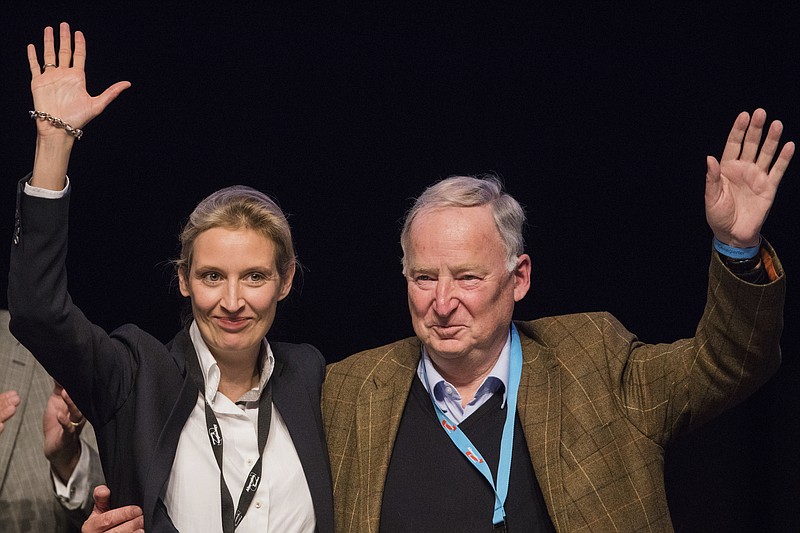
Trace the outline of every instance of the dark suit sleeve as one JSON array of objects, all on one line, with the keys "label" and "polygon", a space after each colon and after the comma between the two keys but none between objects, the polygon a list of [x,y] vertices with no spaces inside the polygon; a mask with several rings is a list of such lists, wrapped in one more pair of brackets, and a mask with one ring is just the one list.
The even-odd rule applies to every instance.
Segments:
[{"label": "dark suit sleeve", "polygon": [[123,341],[112,338],[100,328],[91,323],[74,304],[67,290],[67,275],[65,263],[67,251],[69,206],[69,191],[62,199],[45,199],[26,195],[22,189],[27,176],[18,187],[15,237],[11,252],[8,299],[11,315],[10,330],[34,355],[52,376],[66,388],[84,414],[96,427],[108,421],[127,396],[132,385],[137,363],[134,350]]}]

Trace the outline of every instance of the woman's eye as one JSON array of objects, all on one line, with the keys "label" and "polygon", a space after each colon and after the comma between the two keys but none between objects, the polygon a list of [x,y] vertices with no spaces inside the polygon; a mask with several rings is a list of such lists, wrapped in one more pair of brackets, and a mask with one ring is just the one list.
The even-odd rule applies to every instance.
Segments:
[{"label": "woman's eye", "polygon": [[207,281],[211,282],[215,282],[220,281],[221,278],[218,272],[208,272],[204,274],[203,274],[202,278]]}]

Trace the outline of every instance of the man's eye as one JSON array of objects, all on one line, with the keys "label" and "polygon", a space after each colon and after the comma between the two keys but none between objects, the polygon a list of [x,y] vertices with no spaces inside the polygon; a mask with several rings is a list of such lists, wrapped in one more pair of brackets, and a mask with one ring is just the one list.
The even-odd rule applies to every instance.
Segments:
[{"label": "man's eye", "polygon": [[261,282],[265,280],[266,279],[264,275],[260,273],[255,272],[248,275],[248,280],[252,282]]},{"label": "man's eye", "polygon": [[481,279],[479,276],[473,275],[464,275],[457,278],[457,283],[462,287],[469,288],[477,286],[480,283]]},{"label": "man's eye", "polygon": [[418,289],[425,290],[431,290],[435,285],[435,280],[431,275],[418,274],[413,277],[413,282]]}]

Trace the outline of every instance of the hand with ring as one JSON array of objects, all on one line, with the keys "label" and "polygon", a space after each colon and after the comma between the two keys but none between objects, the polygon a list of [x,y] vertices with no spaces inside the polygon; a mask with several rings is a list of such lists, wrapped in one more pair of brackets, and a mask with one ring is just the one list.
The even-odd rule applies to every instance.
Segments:
[{"label": "hand with ring", "polygon": [[[98,96],[90,96],[86,89],[85,65],[86,59],[86,41],[81,31],[75,31],[74,40],[68,23],[62,22],[59,27],[58,50],[53,28],[48,26],[44,29],[42,59],[39,63],[36,47],[32,44],[28,44],[27,51],[28,61],[31,74],[31,89],[33,98],[34,110],[52,115],[75,128],[82,128],[90,121],[101,113],[121,92],[131,86],[127,81],[118,82],[110,86]],[[37,121],[37,127],[40,135],[63,135],[43,121]]]},{"label": "hand with ring", "polygon": [[80,458],[81,450],[80,433],[87,422],[80,411],[60,384],[54,382],[54,389],[48,401],[43,417],[44,445],[44,454],[50,462],[54,472],[64,483],[68,481]]}]

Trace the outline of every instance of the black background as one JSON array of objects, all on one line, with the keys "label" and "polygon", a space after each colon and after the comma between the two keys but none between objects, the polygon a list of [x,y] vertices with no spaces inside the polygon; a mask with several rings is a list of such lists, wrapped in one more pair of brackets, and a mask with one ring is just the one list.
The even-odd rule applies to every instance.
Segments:
[{"label": "black background", "polygon": [[[25,45],[33,41],[41,51],[41,28],[66,20],[88,37],[88,88],[94,95],[119,79],[134,85],[86,128],[69,165],[73,188],[69,266],[71,294],[91,319],[108,329],[133,321],[166,342],[179,327],[179,298],[167,260],[176,256],[176,235],[187,214],[207,193],[234,183],[248,184],[274,195],[289,214],[305,274],[280,310],[271,337],[315,344],[332,360],[412,334],[400,268],[399,232],[401,215],[426,185],[447,175],[496,171],[530,215],[526,243],[534,263],[532,291],[516,310],[518,319],[581,311],[610,310],[646,342],[665,342],[692,335],[703,306],[711,235],[702,212],[706,154],[719,155],[737,113],[760,106],[785,123],[785,139],[800,140],[797,15],[790,3],[564,4],[535,8],[527,4],[342,4],[322,7],[306,1],[279,8],[260,3],[174,6],[137,3],[6,3],[0,39],[2,74],[0,146],[5,177],[0,206],[0,303],[4,305],[16,183],[31,167],[35,134],[27,112],[31,105]],[[680,531],[799,531],[798,405],[800,321],[793,275],[798,263],[798,160],[786,175],[764,233],[778,251],[789,277],[781,371],[748,401],[678,443],[667,454],[667,486],[675,527]]]}]

